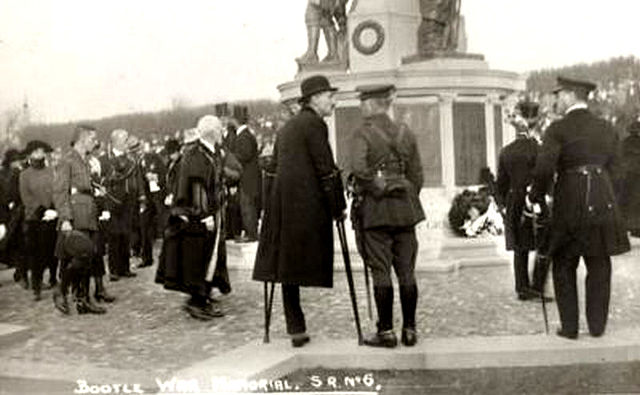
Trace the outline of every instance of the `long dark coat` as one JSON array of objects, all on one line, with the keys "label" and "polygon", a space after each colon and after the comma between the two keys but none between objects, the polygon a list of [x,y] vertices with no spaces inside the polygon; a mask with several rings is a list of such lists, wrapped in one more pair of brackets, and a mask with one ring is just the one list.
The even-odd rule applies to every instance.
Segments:
[{"label": "long dark coat", "polygon": [[[394,123],[387,115],[380,114],[366,118],[361,126],[355,130],[350,146],[350,171],[356,178],[362,200],[358,215],[363,229],[371,229],[381,227],[405,227],[414,226],[425,218],[419,198],[419,194],[423,184],[423,171],[419,152],[414,134],[410,131],[406,125]],[[374,184],[373,178],[380,165],[390,168],[398,161],[402,162],[399,169],[410,183],[411,187],[408,192],[397,196],[376,197],[373,192]]]},{"label": "long dark coat", "polygon": [[634,231],[640,231],[640,135],[633,135],[626,138],[622,143],[623,162],[625,173],[624,181],[620,201],[623,209],[624,215],[628,229]]},{"label": "long dark coat", "polygon": [[309,108],[305,108],[288,122],[278,134],[274,155],[276,173],[271,191],[270,206],[266,212],[252,279],[259,281],[269,281],[306,286],[333,287],[333,247],[332,210],[341,211],[345,208],[344,196],[337,169],[328,140],[328,129],[322,118]]},{"label": "long dark coat", "polygon": [[258,147],[256,138],[246,127],[237,135],[235,143],[235,155],[243,166],[242,173],[240,180],[240,189],[247,195],[254,198],[257,198],[259,191],[260,173],[258,165]]},{"label": "long dark coat", "polygon": [[532,220],[528,217],[523,217],[527,188],[532,182],[538,148],[536,140],[519,136],[515,141],[502,148],[499,158],[497,181],[497,198],[499,205],[506,207],[505,226],[506,250],[528,251],[535,249],[535,243]]},{"label": "long dark coat", "polygon": [[[620,165],[619,142],[614,130],[609,123],[593,115],[587,109],[575,109],[567,114],[563,119],[555,122],[547,129],[535,169],[532,199],[538,202],[544,201],[544,195],[553,181],[555,172],[557,172],[557,180],[554,187],[554,198],[550,234],[549,255],[562,254],[568,256],[603,256],[614,255],[629,251],[630,247],[625,226],[616,199],[613,186],[616,178],[620,176]],[[585,165],[601,166],[601,171],[577,172],[576,168]]]},{"label": "long dark coat", "polygon": [[[164,233],[163,245],[155,280],[167,289],[206,296],[210,287],[218,287],[223,294],[231,291],[227,268],[223,218],[224,196],[222,176],[222,160],[219,153],[213,153],[201,143],[197,142],[188,148],[175,168],[176,174],[174,203],[168,225]],[[217,229],[212,232],[208,231],[201,220],[213,214],[219,220]],[[212,277],[206,277],[211,264],[215,265]],[[216,240],[218,240],[216,257],[212,260]],[[185,216],[189,221],[178,220],[178,216]]]}]

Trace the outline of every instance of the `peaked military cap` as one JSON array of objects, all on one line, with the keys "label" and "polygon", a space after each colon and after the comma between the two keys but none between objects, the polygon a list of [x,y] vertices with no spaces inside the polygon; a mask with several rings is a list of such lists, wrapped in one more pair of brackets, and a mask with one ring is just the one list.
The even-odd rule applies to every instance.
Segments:
[{"label": "peaked military cap", "polygon": [[557,86],[553,89],[553,93],[557,93],[563,90],[588,93],[596,89],[597,85],[591,82],[582,80],[572,79],[564,77],[558,76],[557,79]]},{"label": "peaked military cap", "polygon": [[373,98],[386,98],[390,97],[395,90],[395,86],[392,84],[377,84],[373,85],[365,85],[356,87],[356,91],[359,92],[359,96],[360,100],[365,100]]}]

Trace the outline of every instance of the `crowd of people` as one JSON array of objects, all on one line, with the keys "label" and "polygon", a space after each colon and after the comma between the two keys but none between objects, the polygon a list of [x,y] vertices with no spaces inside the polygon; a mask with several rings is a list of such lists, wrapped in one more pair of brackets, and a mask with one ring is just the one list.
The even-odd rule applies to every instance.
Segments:
[{"label": "crowd of people", "polygon": [[[231,289],[227,267],[226,241],[259,242],[252,279],[265,283],[265,305],[269,283],[281,283],[287,331],[295,348],[309,343],[299,287],[333,287],[333,222],[342,223],[347,215],[345,188],[352,194],[351,218],[367,276],[371,273],[377,317],[377,331],[363,338],[364,345],[394,348],[399,343],[393,328],[393,271],[397,278],[402,315],[401,344],[412,347],[418,341],[416,317],[418,290],[414,274],[418,248],[415,226],[426,217],[418,195],[423,185],[422,165],[416,137],[407,125],[389,117],[396,87],[389,85],[358,86],[362,123],[351,135],[346,169],[337,169],[324,118],[334,113],[334,88],[322,74],[303,79],[299,98],[286,103],[289,119],[278,131],[276,141],[265,139],[259,144],[245,108],[240,107],[231,117],[224,113],[202,116],[193,129],[184,130],[181,140],[168,139],[163,146],[139,140],[123,129],[112,130],[108,144],[98,142],[96,129],[89,125],[77,125],[65,155],[41,141],[30,141],[23,151],[6,151],[0,175],[0,250],[6,255],[1,259],[16,266],[15,280],[34,291],[35,299],[40,301],[44,270],[48,268],[55,309],[70,315],[69,294],[73,296],[78,313],[103,314],[115,298],[106,290],[104,256],[108,255],[108,274],[111,282],[136,276],[131,267],[131,255],[140,254],[140,268],[153,265],[153,240],[163,236],[155,280],[165,288],[189,294],[184,310],[196,319],[208,321],[224,315],[211,292],[229,293]],[[635,236],[640,233],[637,184],[640,122],[633,123],[623,159],[617,134],[609,123],[588,111],[587,99],[596,86],[589,82],[560,78],[555,93],[558,115],[548,124],[535,103],[520,103],[518,138],[500,151],[497,180],[492,188],[504,218],[507,249],[513,250],[516,292],[520,300],[544,299],[544,285],[551,265],[561,325],[557,335],[571,339],[578,338],[576,269],[581,256],[587,265],[586,308],[590,335],[603,335],[608,315],[611,275],[611,256],[629,251],[628,227]],[[538,251],[533,281],[529,280],[528,257],[532,250]],[[264,306],[267,334],[271,307]],[[627,214],[628,224],[623,221],[620,206]],[[629,182],[620,181],[626,170]]]},{"label": "crowd of people", "polygon": [[[23,149],[9,149],[4,154],[0,171],[0,262],[15,267],[14,280],[25,288],[33,291],[35,301],[41,301],[43,289],[53,289],[54,306],[66,315],[71,313],[70,294],[78,313],[104,314],[107,310],[103,303],[113,303],[117,298],[107,291],[107,279],[113,282],[135,277],[137,268],[151,267],[154,262],[153,245],[158,238],[164,239],[157,280],[169,288],[183,288],[191,293],[192,284],[172,284],[184,280],[184,274],[172,272],[175,248],[189,252],[197,250],[191,243],[202,238],[210,249],[209,237],[213,232],[219,243],[218,255],[224,257],[224,241],[230,239],[238,243],[256,241],[261,207],[261,167],[268,163],[274,147],[268,138],[261,138],[260,146],[249,123],[247,108],[240,105],[233,115],[204,116],[194,128],[179,133],[181,138],[145,141],[122,129],[111,130],[107,143],[97,140],[98,132],[92,125],[76,125],[68,151],[39,140],[29,141]],[[176,224],[176,219],[187,218],[190,224],[196,217],[209,218],[204,214],[215,214],[215,221],[203,221],[203,229],[188,229]],[[230,291],[224,259],[220,261],[218,271],[221,279],[218,286],[224,294]],[[188,309],[191,314],[203,319],[221,315],[208,306],[204,309]],[[186,233],[195,237],[175,246],[176,233],[183,239]],[[196,296],[190,305],[209,306]],[[197,153],[204,153],[201,163],[195,163]],[[214,169],[219,179],[209,180]],[[219,172],[221,160],[225,162],[224,171]],[[201,178],[202,184],[193,184],[196,177]],[[43,281],[45,270],[49,276]]]}]

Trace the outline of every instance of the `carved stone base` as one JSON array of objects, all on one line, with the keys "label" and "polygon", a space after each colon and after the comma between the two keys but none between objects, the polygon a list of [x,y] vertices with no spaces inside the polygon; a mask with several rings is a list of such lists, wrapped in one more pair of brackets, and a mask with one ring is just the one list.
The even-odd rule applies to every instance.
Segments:
[{"label": "carved stone base", "polygon": [[402,64],[418,63],[419,62],[426,61],[438,58],[466,59],[484,61],[484,55],[480,54],[474,54],[451,51],[436,51],[428,53],[422,53],[402,58]]},{"label": "carved stone base", "polygon": [[343,71],[347,70],[348,66],[348,62],[341,60],[330,61],[312,62],[305,62],[300,59],[296,59],[296,63],[298,64],[298,73],[313,72],[338,71]]}]

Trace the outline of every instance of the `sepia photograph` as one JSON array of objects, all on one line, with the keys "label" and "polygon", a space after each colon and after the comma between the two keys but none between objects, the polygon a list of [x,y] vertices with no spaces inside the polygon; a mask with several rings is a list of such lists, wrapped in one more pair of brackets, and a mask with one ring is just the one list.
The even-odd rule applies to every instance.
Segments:
[{"label": "sepia photograph", "polygon": [[0,394],[272,394],[325,395],[504,394],[640,394],[640,31],[640,4],[632,0],[291,0],[173,0],[157,1],[5,0],[0,3]]}]

